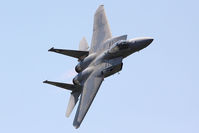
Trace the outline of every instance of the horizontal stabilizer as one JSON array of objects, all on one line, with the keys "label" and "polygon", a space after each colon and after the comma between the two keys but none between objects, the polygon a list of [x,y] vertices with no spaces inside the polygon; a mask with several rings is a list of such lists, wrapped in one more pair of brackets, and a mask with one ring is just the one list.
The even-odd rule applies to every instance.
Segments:
[{"label": "horizontal stabilizer", "polygon": [[47,80],[42,83],[45,83],[59,87],[64,89],[73,91],[78,90],[80,90],[81,87],[77,85],[69,84],[57,82],[50,81]]},{"label": "horizontal stabilizer", "polygon": [[85,51],[75,50],[59,49],[55,49],[53,46],[52,48],[47,51],[49,51],[58,53],[69,56],[76,58],[78,58],[80,60],[84,59],[87,55],[88,57],[89,51]]}]

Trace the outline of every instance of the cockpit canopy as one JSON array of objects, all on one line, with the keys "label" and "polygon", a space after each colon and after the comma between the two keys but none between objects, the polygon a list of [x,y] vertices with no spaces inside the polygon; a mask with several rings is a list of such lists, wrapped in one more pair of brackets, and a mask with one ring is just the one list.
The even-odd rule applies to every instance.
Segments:
[{"label": "cockpit canopy", "polygon": [[121,40],[117,42],[113,45],[111,46],[113,47],[117,47],[121,50],[126,49],[129,47],[128,43],[129,42],[125,40]]},{"label": "cockpit canopy", "polygon": [[128,41],[124,40],[121,40],[113,44],[110,48],[109,53],[114,53],[120,50],[124,50],[129,48],[129,46]]}]

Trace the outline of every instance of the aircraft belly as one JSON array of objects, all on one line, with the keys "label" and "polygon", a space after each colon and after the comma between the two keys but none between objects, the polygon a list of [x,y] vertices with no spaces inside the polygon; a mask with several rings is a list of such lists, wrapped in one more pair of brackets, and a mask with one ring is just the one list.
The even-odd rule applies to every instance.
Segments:
[{"label": "aircraft belly", "polygon": [[105,78],[114,74],[122,70],[123,63],[113,66],[107,68],[102,71],[103,74]]},{"label": "aircraft belly", "polygon": [[120,71],[121,69],[122,71],[122,65],[123,67],[122,59],[124,58],[121,57],[117,57],[119,58],[110,59],[112,60],[107,60],[105,67],[105,68],[102,72],[102,73],[104,76],[105,77],[111,76],[112,75]]}]

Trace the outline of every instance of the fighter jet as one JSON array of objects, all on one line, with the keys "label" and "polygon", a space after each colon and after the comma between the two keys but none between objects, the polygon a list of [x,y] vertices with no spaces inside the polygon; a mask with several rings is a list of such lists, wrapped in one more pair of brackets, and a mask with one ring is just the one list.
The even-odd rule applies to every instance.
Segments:
[{"label": "fighter jet", "polygon": [[104,9],[104,5],[100,5],[96,11],[94,16],[93,33],[92,37],[91,46],[89,50],[88,44],[85,38],[81,39],[79,46],[79,50],[56,49],[54,48],[49,49],[49,51],[54,52],[73,57],[78,59],[78,63],[75,69],[78,74],[73,78],[73,84],[71,84],[49,81],[47,80],[43,82],[49,84],[71,91],[71,95],[69,101],[67,109],[66,116],[69,117],[73,109],[80,98],[79,104],[76,113],[73,123],[74,128],[78,128],[82,122],[98,91],[104,79],[122,70],[123,63],[123,59],[130,55],[147,47],[154,39],[150,37],[144,37],[127,40],[127,35],[118,36],[113,38],[112,36],[107,19]]}]

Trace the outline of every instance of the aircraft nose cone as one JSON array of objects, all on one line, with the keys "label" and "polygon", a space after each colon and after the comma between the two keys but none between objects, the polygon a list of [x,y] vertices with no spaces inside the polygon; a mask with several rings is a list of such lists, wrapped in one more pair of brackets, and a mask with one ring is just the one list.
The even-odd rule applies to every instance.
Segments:
[{"label": "aircraft nose cone", "polygon": [[152,43],[153,39],[154,38],[148,37],[144,37],[140,38],[136,38],[129,41],[133,43],[131,43],[132,48],[138,51],[144,48],[145,48]]},{"label": "aircraft nose cone", "polygon": [[153,39],[154,38],[148,37],[146,37],[141,39],[137,42],[139,42],[143,45],[147,46],[152,43]]},{"label": "aircraft nose cone", "polygon": [[137,46],[138,44],[139,46],[144,48],[151,44],[153,40],[153,38],[149,37],[142,37],[144,38],[140,38],[136,39]]},{"label": "aircraft nose cone", "polygon": [[152,38],[146,38],[145,41],[147,45],[151,44],[154,39]]}]

